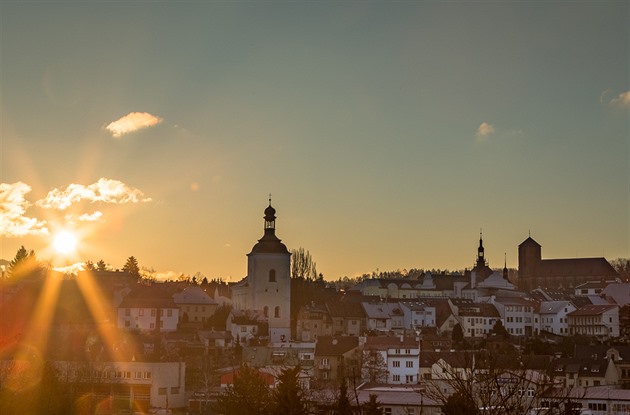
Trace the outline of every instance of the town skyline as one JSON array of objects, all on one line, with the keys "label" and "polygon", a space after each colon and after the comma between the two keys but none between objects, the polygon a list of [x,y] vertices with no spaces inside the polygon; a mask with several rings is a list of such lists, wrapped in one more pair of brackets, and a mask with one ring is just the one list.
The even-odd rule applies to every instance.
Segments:
[{"label": "town skyline", "polygon": [[[277,235],[289,249],[308,249],[326,279],[411,268],[469,269],[473,267],[481,228],[489,266],[518,268],[517,248],[529,235],[542,245],[542,258],[604,257],[610,260],[630,257],[629,52],[630,2],[568,3],[564,2],[472,3],[264,3],[70,3],[53,1],[42,3],[3,2],[0,6],[1,223],[0,259],[11,260],[22,244],[57,267],[101,259],[119,269],[131,255],[142,265],[174,277],[183,273],[237,281],[247,274],[246,255],[263,233],[263,214],[270,194],[277,213]],[[51,248],[62,230],[76,247]]]}]

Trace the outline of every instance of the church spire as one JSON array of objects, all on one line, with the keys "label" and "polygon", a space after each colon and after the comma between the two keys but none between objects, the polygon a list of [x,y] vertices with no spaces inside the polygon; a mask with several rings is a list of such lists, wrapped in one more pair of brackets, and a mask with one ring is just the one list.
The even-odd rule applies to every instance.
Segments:
[{"label": "church spire", "polygon": [[269,204],[267,208],[265,209],[264,214],[265,223],[264,225],[265,233],[267,233],[270,229],[272,234],[275,233],[275,221],[276,217],[275,215],[276,211],[271,205],[271,194],[269,194]]},{"label": "church spire", "polygon": [[482,267],[486,265],[485,257],[485,253],[483,245],[482,232],[481,228],[480,230],[480,235],[478,251],[477,259],[476,263],[477,267],[481,268]]}]

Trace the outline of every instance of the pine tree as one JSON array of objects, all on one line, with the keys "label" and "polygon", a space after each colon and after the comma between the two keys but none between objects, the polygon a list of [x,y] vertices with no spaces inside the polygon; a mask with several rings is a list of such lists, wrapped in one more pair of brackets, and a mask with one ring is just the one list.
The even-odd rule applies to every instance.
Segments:
[{"label": "pine tree", "polygon": [[353,413],[352,408],[348,396],[348,386],[346,377],[343,370],[339,370],[341,371],[340,380],[339,393],[333,409],[333,415],[349,415]]},{"label": "pine tree", "polygon": [[284,369],[278,377],[279,382],[274,392],[273,396],[274,404],[274,414],[291,415],[308,415],[308,410],[306,403],[305,394],[299,382],[299,375],[301,371],[301,367],[297,366],[293,368]]},{"label": "pine tree", "polygon": [[122,269],[131,275],[140,278],[140,271],[137,260],[134,256],[130,256]]},{"label": "pine tree", "polygon": [[377,401],[377,395],[373,394],[369,394],[369,401],[363,405],[362,410],[362,415],[383,415],[383,409],[380,402]]},{"label": "pine tree", "polygon": [[105,262],[102,259],[98,261],[97,266],[98,271],[105,271],[107,270],[107,266]]},{"label": "pine tree", "polygon": [[39,268],[35,254],[33,250],[27,251],[25,247],[21,246],[16,253],[15,257],[10,263],[8,269],[8,276],[15,279],[24,277],[35,273]]},{"label": "pine tree", "polygon": [[271,405],[271,396],[267,385],[261,376],[258,371],[243,364],[239,369],[234,378],[234,384],[228,387],[223,394],[219,396],[216,403],[213,408],[215,412],[225,415],[269,415],[272,413],[270,409]]}]

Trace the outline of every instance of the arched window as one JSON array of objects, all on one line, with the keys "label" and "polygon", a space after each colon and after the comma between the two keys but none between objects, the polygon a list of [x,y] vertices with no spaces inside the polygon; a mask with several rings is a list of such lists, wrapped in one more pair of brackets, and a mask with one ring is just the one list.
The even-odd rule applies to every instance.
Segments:
[{"label": "arched window", "polygon": [[274,310],[274,317],[276,318],[280,318],[280,307],[278,306],[276,306]]},{"label": "arched window", "polygon": [[263,310],[264,314],[264,316],[268,318],[269,316],[269,310],[268,306],[265,306]]},{"label": "arched window", "polygon": [[269,272],[269,282],[276,282],[276,274],[275,269],[271,269]]}]

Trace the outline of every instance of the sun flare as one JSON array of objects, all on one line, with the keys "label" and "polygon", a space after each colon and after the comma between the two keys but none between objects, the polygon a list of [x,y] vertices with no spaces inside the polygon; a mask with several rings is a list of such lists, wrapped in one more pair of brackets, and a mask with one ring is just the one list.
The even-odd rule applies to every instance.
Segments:
[{"label": "sun flare", "polygon": [[76,249],[77,243],[77,239],[76,235],[71,232],[67,231],[61,231],[57,233],[53,241],[53,246],[56,252],[60,254],[67,255],[74,253]]}]

